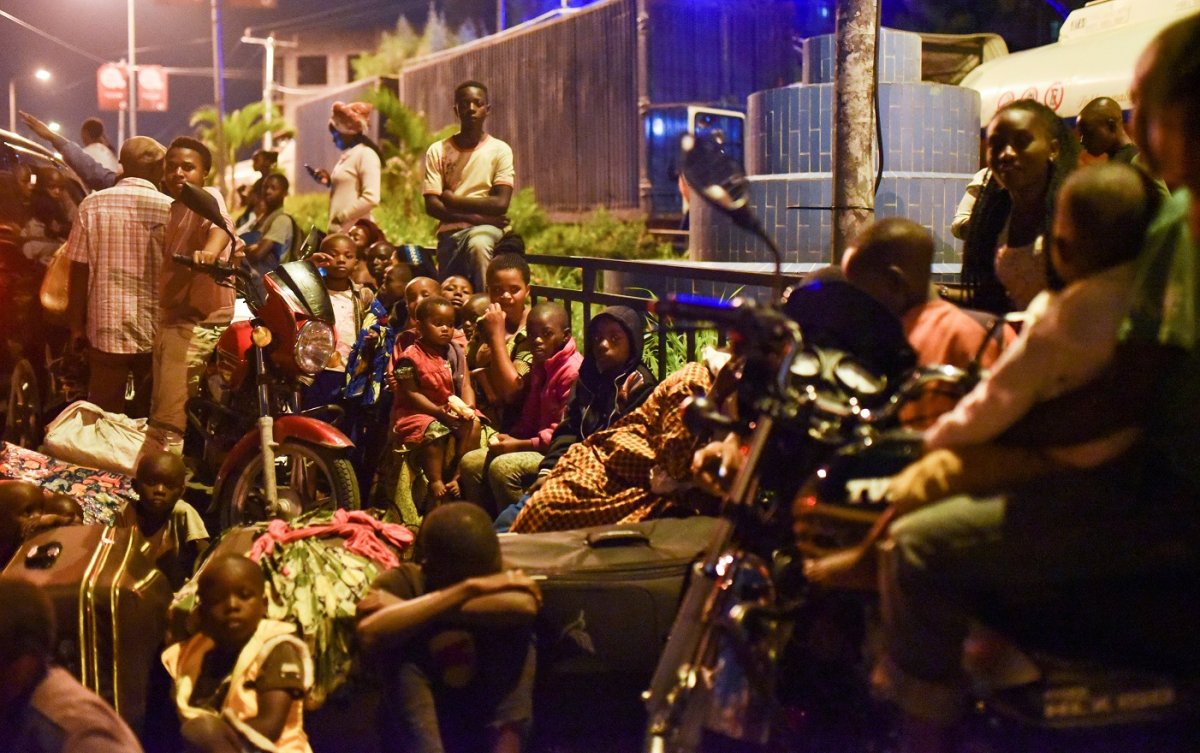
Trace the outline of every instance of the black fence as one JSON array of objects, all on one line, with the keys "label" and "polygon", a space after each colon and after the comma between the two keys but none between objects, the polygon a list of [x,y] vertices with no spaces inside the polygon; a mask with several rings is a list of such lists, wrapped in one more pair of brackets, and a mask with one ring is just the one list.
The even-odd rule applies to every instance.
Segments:
[{"label": "black fence", "polygon": [[[650,326],[648,359],[660,380],[673,370],[670,366],[676,360],[687,361],[696,360],[701,341],[710,341],[720,345],[725,343],[725,333],[712,327],[674,324],[669,326],[653,313],[651,303],[673,292],[699,293],[711,295],[714,289],[736,289],[747,294],[769,290],[774,282],[774,274],[766,272],[751,272],[667,262],[528,254],[525,259],[532,265],[539,265],[562,272],[570,270],[578,273],[579,288],[536,284],[531,286],[533,301],[550,300],[562,302],[574,318],[575,308],[582,310],[582,322],[578,332],[585,332],[593,315],[607,305],[625,305],[647,315]],[[784,275],[785,286],[799,281],[799,276]],[[610,286],[620,290],[633,290],[643,295],[607,291]],[[635,285],[623,285],[631,280]]]}]

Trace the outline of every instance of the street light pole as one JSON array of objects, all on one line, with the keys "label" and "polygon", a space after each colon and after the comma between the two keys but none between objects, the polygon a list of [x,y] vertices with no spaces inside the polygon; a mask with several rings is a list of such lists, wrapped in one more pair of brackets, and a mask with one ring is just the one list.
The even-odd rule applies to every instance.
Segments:
[{"label": "street light pole", "polygon": [[[17,112],[16,97],[16,76],[9,78],[8,94],[9,104],[9,130],[14,133],[16,132],[16,116]],[[45,68],[38,68],[34,74],[34,78],[41,82],[47,82],[52,78],[52,74]]]},{"label": "street light pole", "polygon": [[273,142],[273,135],[270,127],[273,116],[274,72],[275,66],[275,53],[276,47],[296,47],[297,43],[277,40],[273,32],[265,38],[258,38],[250,36],[248,27],[241,39],[241,43],[262,45],[264,49],[264,67],[262,96],[264,109],[263,120],[267,127],[263,137],[263,150],[271,150]]},{"label": "street light pole", "polygon": [[135,0],[127,0],[128,63],[127,73],[128,91],[128,114],[129,136],[132,137],[138,135],[137,126],[137,91],[136,38],[135,15]]},{"label": "street light pole", "polygon": [[225,112],[224,81],[224,61],[221,16],[221,0],[211,0],[211,14],[213,45],[213,73],[215,116],[215,137],[217,149],[215,164],[217,171],[216,181],[218,189],[225,195],[226,143],[223,120]]}]

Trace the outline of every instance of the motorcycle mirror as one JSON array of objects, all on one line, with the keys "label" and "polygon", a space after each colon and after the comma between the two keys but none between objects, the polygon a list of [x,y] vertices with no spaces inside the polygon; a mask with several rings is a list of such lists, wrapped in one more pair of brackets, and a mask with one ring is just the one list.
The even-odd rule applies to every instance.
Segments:
[{"label": "motorcycle mirror", "polygon": [[223,230],[229,236],[231,243],[236,244],[236,238],[225,222],[219,205],[216,198],[208,192],[189,183],[184,183],[179,199],[186,207]]},{"label": "motorcycle mirror", "polygon": [[783,284],[781,252],[762,226],[759,220],[749,205],[749,183],[743,168],[738,162],[726,154],[721,144],[711,137],[686,133],[680,139],[680,158],[681,172],[691,188],[709,203],[730,217],[735,224],[753,233],[766,243],[774,258],[775,266],[775,303],[782,299]]}]

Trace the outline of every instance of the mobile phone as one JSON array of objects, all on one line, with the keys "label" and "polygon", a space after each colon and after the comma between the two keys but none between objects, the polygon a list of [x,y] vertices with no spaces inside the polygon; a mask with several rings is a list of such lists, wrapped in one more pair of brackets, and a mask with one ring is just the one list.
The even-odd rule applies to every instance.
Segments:
[{"label": "mobile phone", "polygon": [[312,179],[320,184],[325,185],[326,183],[321,177],[316,168],[305,162],[304,167]]}]

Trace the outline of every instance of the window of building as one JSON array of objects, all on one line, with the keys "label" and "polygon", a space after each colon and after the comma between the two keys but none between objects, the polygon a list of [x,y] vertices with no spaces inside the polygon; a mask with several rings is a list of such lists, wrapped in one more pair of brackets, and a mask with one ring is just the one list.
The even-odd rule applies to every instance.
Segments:
[{"label": "window of building", "polygon": [[324,85],[328,83],[327,58],[323,55],[309,55],[297,57],[297,84],[303,86],[310,85]]}]

